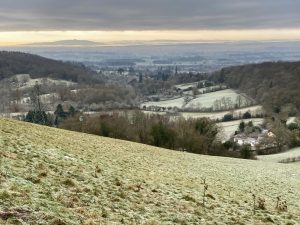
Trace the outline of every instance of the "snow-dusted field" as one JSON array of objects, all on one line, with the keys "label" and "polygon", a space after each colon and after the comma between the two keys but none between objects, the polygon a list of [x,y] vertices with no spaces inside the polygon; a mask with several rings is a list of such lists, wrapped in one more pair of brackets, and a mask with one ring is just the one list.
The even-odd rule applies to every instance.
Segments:
[{"label": "snow-dusted field", "polygon": [[[46,94],[40,95],[40,100],[41,98],[42,103],[47,104],[52,103],[58,100],[59,99],[59,95],[56,93],[48,93],[50,94]],[[23,104],[29,104],[31,102],[31,98],[29,97],[23,97],[25,98],[21,98],[20,103]]]},{"label": "snow-dusted field", "polygon": [[146,102],[142,104],[141,105],[142,109],[144,106],[148,107],[153,106],[164,107],[168,108],[169,107],[173,107],[182,108],[182,107],[184,104],[184,98],[182,97],[180,98],[169,100],[154,102]]},{"label": "snow-dusted field", "polygon": [[144,113],[148,115],[166,115],[166,112],[160,112],[146,111],[141,111]]},{"label": "snow-dusted field", "polygon": [[[135,143],[45,127],[9,120],[0,120],[0,138],[1,160],[0,175],[1,181],[0,190],[1,198],[6,200],[0,203],[0,211],[8,210],[22,216],[22,223],[27,224],[140,224],[148,225],[195,224],[235,224],[263,225],[272,224],[300,224],[300,171],[298,165],[274,163],[256,160],[247,160],[199,155],[163,149]],[[257,209],[253,214],[253,192],[257,198],[264,198],[266,209]],[[279,211],[275,208],[278,195],[283,200],[287,201],[288,211]],[[203,201],[204,177],[208,186],[204,206]],[[5,221],[0,219],[0,224],[15,224],[10,222]]]},{"label": "snow-dusted field", "polygon": [[169,108],[167,107],[176,107],[180,109],[187,108],[199,109],[204,108],[208,108],[213,107],[216,100],[220,100],[220,102],[222,98],[227,98],[231,100],[232,104],[235,104],[237,97],[240,96],[243,101],[242,107],[243,106],[245,106],[245,103],[247,99],[243,96],[235,92],[234,90],[230,89],[225,89],[227,90],[223,90],[199,95],[194,99],[193,99],[186,104],[185,105],[184,97],[181,97],[176,99],[159,101],[157,102],[146,102],[141,104],[142,109],[144,106],[148,107],[152,106],[163,107]]},{"label": "snow-dusted field", "polygon": [[[235,118],[237,118],[241,116],[246,112],[250,112],[253,116],[263,113],[263,109],[262,106],[258,105],[255,106],[253,106],[235,110],[233,111],[211,112],[206,113],[196,112],[179,112],[178,115],[175,116],[176,118],[180,116],[181,116],[186,119],[190,119],[207,118],[214,120],[218,120],[217,119],[221,120],[226,114],[230,114],[232,113]],[[166,112],[142,111],[147,114],[153,114],[166,115]],[[261,120],[259,119],[253,119],[259,121]]]},{"label": "snow-dusted field", "polygon": [[250,121],[254,122],[253,123],[253,125],[258,125],[262,124],[264,120],[262,119],[247,119],[245,120],[239,120],[227,122],[222,122],[217,124],[221,127],[222,131],[222,132],[218,134],[220,139],[223,141],[225,141],[229,140],[232,135],[238,130],[239,124],[243,121],[246,123],[247,123]]},{"label": "snow-dusted field", "polygon": [[[226,98],[230,98],[233,103],[235,103],[236,98],[240,95],[233,90],[231,89],[225,89],[227,90],[216,91],[218,92],[213,92],[201,95],[198,97],[189,102],[186,106],[185,104],[185,108],[206,108],[213,107],[214,103],[216,100],[220,100],[224,97]],[[242,97],[243,99],[245,98],[243,97]]]},{"label": "snow-dusted field", "polygon": [[[0,118],[21,118],[25,116],[27,116],[25,115],[29,112],[19,112],[15,113],[0,113]],[[46,111],[47,114],[54,114],[54,111]]]},{"label": "snow-dusted field", "polygon": [[192,82],[194,83],[189,83],[183,84],[175,85],[175,87],[182,90],[190,88],[197,87],[198,83],[199,82]]},{"label": "snow-dusted field", "polygon": [[253,115],[260,114],[264,111],[263,110],[262,106],[258,105],[255,106],[247,107],[246,108],[238,109],[230,111],[216,112],[207,113],[189,112],[181,112],[180,115],[187,119],[190,118],[194,118],[194,119],[198,118],[202,118],[204,117],[209,118],[214,120],[219,119],[221,119],[227,114],[233,113],[233,117],[237,117],[245,113],[245,112],[249,112]]},{"label": "snow-dusted field", "polygon": [[19,88],[20,90],[25,89],[31,88],[35,86],[37,84],[41,85],[42,84],[46,82],[49,84],[54,84],[59,85],[68,86],[68,87],[76,85],[76,83],[68,81],[62,80],[56,80],[48,78],[42,79],[44,78],[39,78],[37,79],[28,79],[27,82],[23,83],[22,84]]},{"label": "snow-dusted field", "polygon": [[[298,147],[285,152],[276,154],[268,155],[263,155],[257,156],[258,159],[262,161],[271,162],[278,162],[282,160],[285,160],[289,158],[295,158],[300,157],[300,147]],[[296,164],[300,166],[299,162],[298,164],[297,162]]]},{"label": "snow-dusted field", "polygon": [[[220,85],[216,85],[214,86],[203,88],[201,88],[197,89],[199,93],[203,93],[205,91],[211,90],[215,88],[220,88]],[[185,91],[182,93],[192,95],[193,93],[193,91]]]}]

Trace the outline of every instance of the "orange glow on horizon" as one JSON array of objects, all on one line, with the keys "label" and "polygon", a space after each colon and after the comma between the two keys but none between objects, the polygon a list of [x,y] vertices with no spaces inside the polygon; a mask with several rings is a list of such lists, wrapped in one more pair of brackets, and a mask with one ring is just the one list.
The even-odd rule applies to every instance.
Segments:
[{"label": "orange glow on horizon", "polygon": [[300,29],[283,29],[279,30],[271,29],[266,29],[264,30],[197,30],[193,31],[189,30],[166,30],[158,31],[160,30],[144,31],[24,31],[4,32],[0,32],[0,46],[7,46],[43,42],[49,42],[61,40],[69,40],[73,39],[94,41],[106,44],[111,44],[119,42],[150,41],[255,41],[300,40]]}]

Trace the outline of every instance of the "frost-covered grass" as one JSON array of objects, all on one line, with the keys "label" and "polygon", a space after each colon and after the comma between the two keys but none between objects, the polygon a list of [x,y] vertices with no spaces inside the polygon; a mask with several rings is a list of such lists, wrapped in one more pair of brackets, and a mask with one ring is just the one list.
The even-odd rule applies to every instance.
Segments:
[{"label": "frost-covered grass", "polygon": [[[299,148],[295,148],[285,152],[276,154],[269,155],[265,155],[257,156],[258,159],[262,161],[273,162],[279,162],[283,160],[286,160],[290,158],[296,158],[300,157],[300,146]],[[298,164],[299,165],[300,167],[300,164]]]},{"label": "frost-covered grass", "polygon": [[26,89],[34,87],[37,84],[44,84],[42,83],[46,82],[50,84],[62,85],[67,86],[72,86],[76,84],[76,83],[70,81],[62,80],[56,80],[49,78],[44,79],[42,78],[38,78],[36,79],[28,79],[27,82],[22,85],[19,89]]},{"label": "frost-covered grass", "polygon": [[[218,88],[218,89],[221,88],[226,88],[225,86],[219,85],[216,85],[212,86],[203,88],[199,88],[197,89],[199,93],[202,93],[206,91],[211,91]],[[193,91],[185,91],[182,93],[186,94],[193,95]]]},{"label": "frost-covered grass", "polygon": [[183,84],[175,85],[176,88],[183,90],[190,88],[192,88],[197,87],[198,83],[199,82],[191,82],[193,83],[189,83]]},{"label": "frost-covered grass", "polygon": [[[262,224],[300,224],[300,172],[295,165],[198,155],[162,149],[135,143],[60,130],[9,120],[0,119],[0,147],[1,151],[0,180],[0,224],[149,224]],[[257,209],[253,215],[252,191],[258,196],[266,199],[266,210]],[[277,195],[288,202],[288,212],[282,212],[275,209]],[[205,208],[202,204],[203,198],[203,187],[202,178],[206,178],[208,186]]]},{"label": "frost-covered grass", "polygon": [[239,124],[243,121],[246,123],[252,121],[254,126],[262,124],[264,120],[262,119],[247,119],[243,120],[238,120],[233,121],[225,122],[218,123],[218,124],[222,129],[222,130],[219,135],[221,139],[221,140],[225,141],[229,140],[232,135],[238,130],[239,126]]},{"label": "frost-covered grass", "polygon": [[[50,94],[46,94],[40,95],[40,97],[41,101],[45,104],[48,104],[58,100],[59,98],[59,94],[57,93],[48,93]],[[31,100],[31,98],[29,97],[23,97],[22,99],[21,97],[20,103],[23,104],[30,104]]]},{"label": "frost-covered grass", "polygon": [[225,89],[227,90],[222,90],[214,92],[203,94],[197,95],[199,96],[194,99],[193,99],[186,104],[185,100],[184,102],[184,97],[180,97],[175,99],[168,100],[164,100],[155,102],[154,101],[142,103],[141,105],[142,109],[144,106],[148,107],[152,106],[163,107],[169,108],[167,107],[176,107],[180,109],[189,108],[197,109],[213,107],[216,100],[220,100],[225,97],[226,98],[230,98],[230,99],[234,105],[235,102],[237,97],[240,96],[243,100],[244,103],[245,101],[245,97],[235,92],[234,90],[230,89]]},{"label": "frost-covered grass", "polygon": [[157,102],[146,102],[141,105],[141,107],[145,107],[144,106],[148,107],[153,106],[164,107],[168,108],[169,107],[173,107],[182,108],[182,107],[184,104],[184,98],[182,97],[179,98],[170,100],[159,101]]},{"label": "frost-covered grass", "polygon": [[162,112],[148,111],[141,111],[147,115],[159,115],[163,116],[167,114],[166,112]]},{"label": "frost-covered grass", "polygon": [[[201,95],[198,97],[189,102],[186,106],[185,104],[185,108],[206,108],[213,107],[214,103],[216,100],[220,100],[224,97],[226,98],[230,98],[233,103],[234,103],[236,99],[240,94],[236,93],[234,90],[230,89],[225,89],[227,90],[224,90],[208,93]],[[243,99],[245,98],[243,97],[242,97]]]},{"label": "frost-covered grass", "polygon": [[255,106],[254,106],[238,109],[230,111],[214,112],[206,112],[208,113],[202,112],[181,112],[180,115],[187,119],[190,118],[194,118],[194,119],[198,118],[202,118],[204,117],[209,118],[214,120],[218,119],[222,119],[226,114],[231,114],[232,112],[234,117],[238,117],[246,112],[250,112],[252,115],[261,114],[263,111],[262,106],[258,105],[257,105]]}]

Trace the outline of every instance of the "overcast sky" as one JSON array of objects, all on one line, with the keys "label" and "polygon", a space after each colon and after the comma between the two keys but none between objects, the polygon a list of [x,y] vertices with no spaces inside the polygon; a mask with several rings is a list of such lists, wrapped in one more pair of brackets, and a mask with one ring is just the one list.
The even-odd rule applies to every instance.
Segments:
[{"label": "overcast sky", "polygon": [[288,28],[300,28],[300,0],[0,0],[0,31],[58,30],[141,30],[198,29],[239,29]]},{"label": "overcast sky", "polygon": [[24,43],[53,41],[65,39],[85,39],[103,42],[134,41],[169,40],[203,41],[242,40],[300,40],[300,0],[0,0],[0,45],[4,46]]}]

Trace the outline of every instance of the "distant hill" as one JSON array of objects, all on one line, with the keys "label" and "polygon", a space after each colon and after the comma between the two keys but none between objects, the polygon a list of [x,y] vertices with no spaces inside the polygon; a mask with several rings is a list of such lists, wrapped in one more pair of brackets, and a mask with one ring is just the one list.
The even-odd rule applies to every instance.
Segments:
[{"label": "distant hill", "polygon": [[102,44],[98,42],[89,41],[87,40],[79,40],[73,39],[75,40],[63,40],[52,42],[45,42],[35,43],[27,44],[27,46],[97,46]]},{"label": "distant hill", "polygon": [[[140,144],[67,131],[9,120],[0,119],[0,146],[1,166],[0,177],[1,181],[0,190],[0,196],[3,201],[0,208],[0,224],[11,224],[18,219],[27,224],[214,224],[270,224],[296,224],[300,224],[300,174],[299,165],[284,164],[198,155],[157,148]],[[265,200],[266,210],[258,209],[254,215],[252,193]],[[288,202],[288,212],[282,212],[275,209],[278,196]],[[204,177],[208,186],[204,209],[203,201]]]},{"label": "distant hill", "polygon": [[60,61],[49,59],[36,55],[18,52],[0,51],[0,79],[8,78],[16,74],[30,74],[31,78],[42,78],[46,77],[48,78],[65,80],[74,82],[85,83],[93,82],[97,81],[95,72],[87,68],[83,64],[68,63]]},{"label": "distant hill", "polygon": [[293,115],[300,112],[300,62],[265,62],[267,63],[245,65],[241,66],[236,66],[225,68],[220,71],[213,74],[212,79],[219,82],[224,82],[230,86],[230,87],[238,89],[254,98],[265,106],[265,108],[269,109],[276,113],[281,112]]}]

